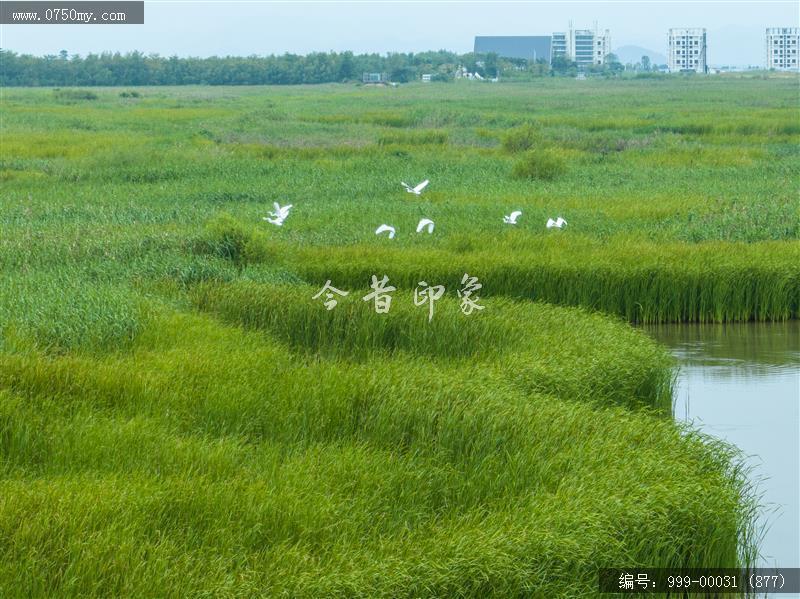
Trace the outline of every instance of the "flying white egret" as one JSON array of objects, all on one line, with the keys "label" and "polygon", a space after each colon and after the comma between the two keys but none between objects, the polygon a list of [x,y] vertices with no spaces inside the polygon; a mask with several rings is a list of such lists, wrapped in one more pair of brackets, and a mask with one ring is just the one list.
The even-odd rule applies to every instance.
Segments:
[{"label": "flying white egret", "polygon": [[558,228],[560,229],[569,223],[560,216],[555,220],[549,218],[546,224],[548,229],[553,228]]},{"label": "flying white egret", "polygon": [[382,224],[376,229],[375,234],[378,235],[388,231],[390,239],[393,239],[395,235],[395,228],[392,226],[386,224]]},{"label": "flying white egret", "polygon": [[415,187],[412,187],[404,182],[400,182],[405,188],[408,193],[412,193],[416,195],[421,195],[421,194],[425,187],[429,184],[429,180],[426,179]]},{"label": "flying white egret", "polygon": [[271,218],[267,217],[263,217],[263,221],[264,220],[268,222],[277,226],[282,226],[283,223],[288,216],[289,212],[293,205],[291,204],[282,207],[276,201],[273,204],[275,211],[269,213]]},{"label": "flying white egret", "polygon": [[522,213],[522,211],[516,210],[518,211],[513,211],[510,215],[506,216],[503,217],[503,222],[507,224],[517,224],[517,219]]},{"label": "flying white egret", "polygon": [[433,221],[426,218],[424,218],[419,221],[415,232],[419,233],[424,229],[422,228],[427,228],[427,233],[432,234],[435,226]]}]

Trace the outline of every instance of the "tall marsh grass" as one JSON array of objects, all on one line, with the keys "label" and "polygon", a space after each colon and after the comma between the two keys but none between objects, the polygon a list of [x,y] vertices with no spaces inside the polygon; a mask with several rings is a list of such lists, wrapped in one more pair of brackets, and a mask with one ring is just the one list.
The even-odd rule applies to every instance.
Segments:
[{"label": "tall marsh grass", "polygon": [[[365,363],[334,356],[317,360],[281,348],[282,329],[273,327],[250,333],[197,316],[161,314],[138,338],[132,352],[116,357],[65,356],[54,359],[0,353],[0,448],[4,456],[0,500],[1,564],[24,564],[38,573],[29,579],[21,568],[0,568],[0,588],[35,594],[149,594],[166,589],[228,589],[236,595],[252,588],[264,594],[394,596],[415,588],[420,593],[508,596],[534,588],[555,596],[593,594],[598,566],[622,560],[668,566],[720,566],[747,562],[750,543],[748,486],[741,473],[730,469],[730,449],[681,432],[670,420],[649,412],[618,407],[608,393],[617,385],[634,388],[648,380],[640,350],[664,351],[619,323],[542,306],[533,325],[550,344],[533,357],[502,367],[504,355],[471,363],[421,354],[372,355]],[[557,332],[571,326],[607,332],[578,347],[568,340],[556,347]],[[558,375],[547,390],[533,390],[524,379],[536,363]],[[216,301],[247,306],[238,290],[220,287]],[[597,401],[580,401],[576,388],[593,389]],[[569,365],[598,365],[590,371]]]},{"label": "tall marsh grass", "polygon": [[36,273],[25,276],[5,277],[0,292],[0,347],[9,350],[34,347],[51,352],[82,350],[98,352],[109,351],[129,346],[146,322],[147,313],[143,300],[137,298],[128,290],[107,284],[75,278],[68,273]]},{"label": "tall marsh grass", "polygon": [[[470,368],[486,363],[529,391],[569,396],[573,399],[638,407],[645,406],[662,413],[671,413],[672,382],[671,361],[655,346],[633,331],[627,331],[599,317],[591,317],[578,310],[564,311],[546,305],[492,298],[489,307],[465,316],[454,296],[436,301],[433,319],[429,323],[427,308],[414,305],[410,291],[396,292],[389,314],[377,314],[371,304],[361,299],[370,290],[354,290],[330,311],[312,298],[319,290],[303,285],[267,285],[250,282],[228,284],[206,283],[193,287],[189,295],[198,308],[218,315],[228,322],[263,331],[298,351],[314,356],[363,361],[378,356],[412,355],[430,359],[459,360]],[[615,352],[625,353],[627,364],[619,361]]]},{"label": "tall marsh grass", "polygon": [[502,295],[568,305],[577,305],[619,315],[631,322],[719,322],[757,320],[784,320],[800,316],[800,274],[795,267],[800,259],[800,245],[764,243],[738,247],[722,243],[688,246],[673,244],[654,247],[631,242],[605,245],[569,240],[564,236],[519,244],[476,240],[464,251],[417,249],[398,250],[370,247],[308,249],[300,251],[290,260],[295,270],[308,281],[331,279],[340,284],[361,285],[378,271],[389,275],[394,284],[413,289],[419,280],[432,280],[455,290],[465,272],[481,277],[486,295]]}]

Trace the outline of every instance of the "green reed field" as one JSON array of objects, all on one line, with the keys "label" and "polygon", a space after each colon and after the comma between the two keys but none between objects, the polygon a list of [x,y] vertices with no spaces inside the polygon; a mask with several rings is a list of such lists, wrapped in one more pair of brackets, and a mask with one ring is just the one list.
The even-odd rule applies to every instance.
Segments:
[{"label": "green reed field", "polygon": [[[632,566],[730,567],[753,564],[757,553],[756,498],[736,449],[677,425],[670,419],[674,364],[665,350],[628,323],[784,320],[800,316],[800,113],[796,75],[600,81],[546,80],[522,84],[413,84],[392,89],[343,85],[268,88],[3,89],[0,118],[0,597],[329,597],[572,597],[597,595],[597,568]],[[397,287],[388,315],[361,300],[373,274]],[[465,272],[480,279],[483,310],[464,316],[456,292]],[[413,303],[413,290],[421,280],[448,288],[432,316]],[[327,281],[350,294],[329,312],[313,297]],[[274,201],[295,206],[282,228],[263,222]],[[432,182],[421,197],[407,194],[399,184]],[[434,235],[413,233],[422,216],[436,221]],[[373,235],[382,222],[398,228],[395,240]],[[570,223],[564,230],[546,230],[545,221],[560,215]],[[503,225],[502,215],[523,210],[517,226]]]}]

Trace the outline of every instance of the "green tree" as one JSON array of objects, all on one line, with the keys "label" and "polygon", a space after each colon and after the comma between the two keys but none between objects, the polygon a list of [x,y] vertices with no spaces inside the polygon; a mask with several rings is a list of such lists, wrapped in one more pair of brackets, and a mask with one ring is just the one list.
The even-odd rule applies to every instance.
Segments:
[{"label": "green tree", "polygon": [[347,81],[355,78],[357,74],[356,71],[352,52],[346,51],[340,55],[338,77],[340,81]]},{"label": "green tree", "polygon": [[[19,55],[0,48],[0,82],[6,86],[73,86],[186,85],[190,84],[225,85],[246,85],[324,83],[358,79],[363,72],[388,73],[393,81],[403,82],[418,80],[422,72],[438,75],[437,79],[449,81],[458,65],[464,65],[469,72],[477,72],[485,77],[506,76],[519,79],[540,76],[550,71],[546,61],[533,62],[501,58],[495,54],[479,55],[472,53],[460,55],[444,50],[418,53],[366,54],[355,55],[351,52],[338,53],[312,53],[304,56],[291,54],[241,57],[232,56],[207,58],[146,55],[137,51],[124,54],[118,52],[68,56],[67,51],[45,56]],[[564,72],[575,71],[575,64],[561,59]],[[559,58],[553,65],[559,69]]]},{"label": "green tree", "polygon": [[527,69],[530,74],[535,77],[539,77],[547,75],[548,72],[550,72],[550,66],[547,60],[542,58],[540,58],[533,61],[529,61]]},{"label": "green tree", "polygon": [[552,59],[551,68],[554,73],[562,74],[567,72],[571,69],[577,66],[575,62],[571,61],[570,59],[565,56],[558,56]]},{"label": "green tree", "polygon": [[499,77],[499,56],[495,53],[487,53],[484,62],[484,75],[488,77]]},{"label": "green tree", "polygon": [[610,53],[605,57],[604,64],[607,72],[614,73],[618,73],[624,71],[624,66],[619,60],[616,54]]}]

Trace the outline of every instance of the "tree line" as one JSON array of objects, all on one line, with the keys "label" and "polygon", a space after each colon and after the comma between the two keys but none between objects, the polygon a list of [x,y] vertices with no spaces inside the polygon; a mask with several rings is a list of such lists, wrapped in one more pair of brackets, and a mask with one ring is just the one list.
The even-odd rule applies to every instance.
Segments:
[{"label": "tree line", "polygon": [[[575,70],[575,64],[559,60],[552,67],[544,60],[505,59],[493,54],[459,54],[443,50],[415,53],[363,54],[356,55],[351,52],[319,52],[302,55],[292,54],[238,57],[167,57],[139,52],[71,55],[64,49],[57,55],[36,56],[0,49],[0,86],[126,86],[149,85],[225,85],[310,84],[353,81],[360,81],[363,73],[381,73],[390,81],[402,83],[420,79],[422,74],[431,74],[434,80],[452,80],[458,68],[487,77],[501,76],[505,79],[520,79],[558,74],[572,74]],[[593,70],[609,73],[617,72],[616,63],[608,60],[608,65]]]}]

